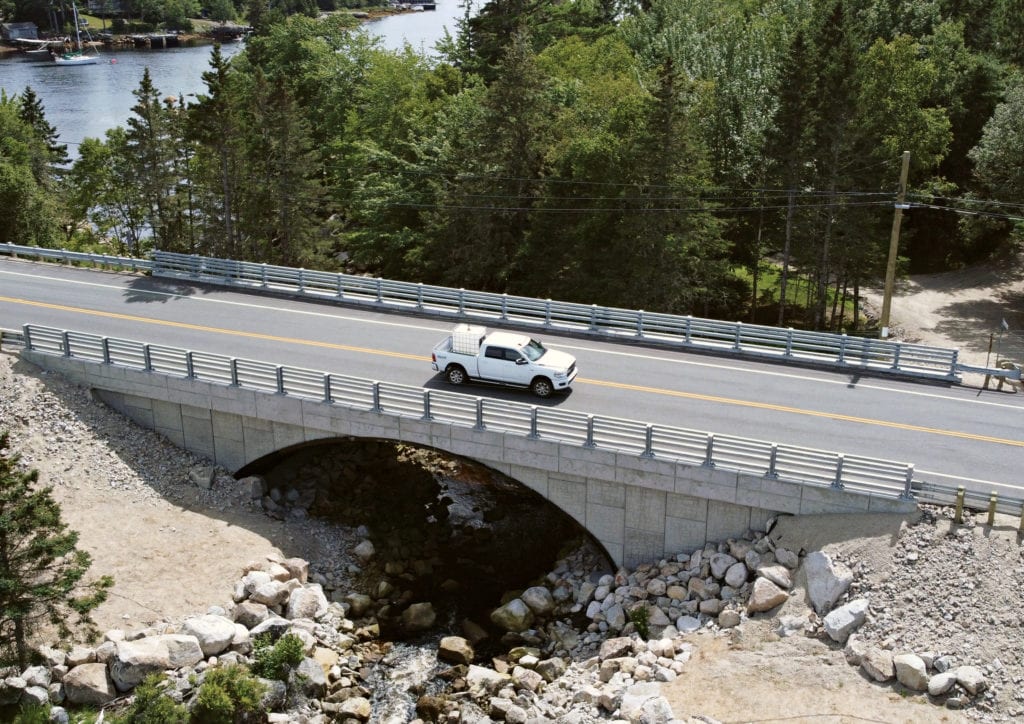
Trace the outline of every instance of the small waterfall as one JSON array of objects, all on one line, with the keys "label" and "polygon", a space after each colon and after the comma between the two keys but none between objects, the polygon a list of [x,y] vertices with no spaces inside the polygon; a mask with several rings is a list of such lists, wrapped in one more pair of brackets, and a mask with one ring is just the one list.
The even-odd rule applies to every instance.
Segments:
[{"label": "small waterfall", "polygon": [[[371,683],[373,690],[373,721],[383,724],[405,724],[415,718],[416,700],[423,694],[432,692],[431,684],[437,663],[434,647],[405,643],[395,643],[391,651],[377,664]],[[440,691],[440,683],[435,687]]]}]

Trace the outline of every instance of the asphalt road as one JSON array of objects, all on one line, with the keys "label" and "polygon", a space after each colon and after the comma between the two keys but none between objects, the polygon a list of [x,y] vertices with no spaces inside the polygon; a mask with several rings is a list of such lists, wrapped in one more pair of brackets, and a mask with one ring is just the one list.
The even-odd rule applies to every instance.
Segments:
[{"label": "asphalt road", "polygon": [[[1024,394],[891,380],[619,344],[543,335],[544,344],[575,354],[581,371],[571,394],[543,402],[523,391],[481,386],[465,388],[468,394],[490,396],[604,415],[911,463],[916,467],[915,479],[1024,497]],[[430,368],[430,349],[450,331],[447,321],[378,313],[333,305],[263,296],[130,274],[86,270],[0,257],[0,328],[14,329],[32,323],[418,386],[447,387]]]}]

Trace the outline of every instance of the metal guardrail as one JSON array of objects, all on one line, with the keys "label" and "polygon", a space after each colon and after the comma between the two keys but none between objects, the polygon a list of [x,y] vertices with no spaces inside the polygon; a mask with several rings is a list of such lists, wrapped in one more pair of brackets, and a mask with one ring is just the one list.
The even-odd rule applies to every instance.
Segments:
[{"label": "metal guardrail", "polygon": [[127,340],[27,324],[22,328],[25,347],[33,351],[154,373],[315,400],[362,411],[516,434],[525,437],[693,465],[713,467],[796,483],[840,489],[892,498],[912,498],[914,467],[910,464],[659,425],[467,395],[421,388]]},{"label": "metal guardrail", "polygon": [[153,275],[283,293],[442,317],[539,327],[559,331],[693,349],[800,363],[830,366],[850,371],[890,374],[954,382],[961,381],[956,372],[958,350],[832,334],[719,321],[691,317],[482,292],[319,271],[156,251],[153,256]]},{"label": "metal guardrail", "polygon": [[0,253],[18,257],[33,258],[61,262],[67,264],[86,264],[103,268],[110,268],[127,269],[133,271],[151,271],[153,267],[153,260],[147,259],[101,254],[96,254],[38,247],[23,246],[6,243],[0,243]]},{"label": "metal guardrail", "polygon": [[11,330],[0,328],[0,352],[6,347],[9,348],[13,347],[20,347],[24,346],[24,336],[22,331],[18,330]]}]

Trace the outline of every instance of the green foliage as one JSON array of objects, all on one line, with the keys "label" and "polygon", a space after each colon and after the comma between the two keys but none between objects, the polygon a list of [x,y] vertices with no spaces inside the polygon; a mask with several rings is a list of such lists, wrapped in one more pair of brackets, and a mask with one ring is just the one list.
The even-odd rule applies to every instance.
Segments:
[{"label": "green foliage", "polygon": [[649,612],[646,604],[640,604],[629,611],[629,619],[642,639],[647,640],[650,634],[649,623]]},{"label": "green foliage", "polygon": [[112,717],[112,724],[189,724],[189,714],[186,707],[176,703],[165,691],[167,680],[164,674],[151,674],[134,689],[131,703],[120,713]]},{"label": "green foliage", "polygon": [[[18,707],[13,719],[18,724],[49,724],[50,720],[49,716],[50,710],[50,705],[41,706],[39,705],[22,705]],[[0,716],[4,712],[0,708]]]},{"label": "green foliage", "polygon": [[192,709],[192,720],[198,724],[233,724],[261,711],[261,699],[265,692],[265,685],[253,676],[245,667],[238,665],[229,665],[214,668],[207,671]]},{"label": "green foliage", "polygon": [[[107,590],[114,584],[111,578],[105,577],[90,585],[83,584],[83,579],[91,564],[90,554],[77,549],[78,533],[68,530],[60,515],[60,508],[51,496],[52,488],[36,489],[38,474],[36,470],[26,471],[20,466],[20,455],[7,453],[8,436],[7,432],[0,434],[0,638],[5,644],[0,653],[0,663],[17,663],[23,667],[29,659],[28,638],[43,621],[55,625],[62,636],[70,635],[72,622],[93,630],[89,613],[105,600]],[[76,621],[67,617],[72,611],[78,615]]]},{"label": "green foliage", "polygon": [[263,678],[287,681],[290,669],[298,665],[304,659],[304,645],[301,638],[293,634],[285,634],[272,644],[268,635],[258,636],[254,642],[254,659],[253,672]]}]

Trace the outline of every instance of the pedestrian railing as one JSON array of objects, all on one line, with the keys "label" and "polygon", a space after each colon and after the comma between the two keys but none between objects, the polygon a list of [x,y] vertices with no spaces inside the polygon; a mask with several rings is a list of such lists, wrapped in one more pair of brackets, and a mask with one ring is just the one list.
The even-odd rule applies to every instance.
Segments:
[{"label": "pedestrian railing", "polygon": [[33,351],[119,367],[319,401],[351,409],[514,434],[530,438],[699,466],[706,466],[807,485],[824,486],[891,498],[910,498],[913,487],[914,466],[910,464],[647,423],[410,386],[140,342],[27,324],[21,333],[25,348]]},{"label": "pedestrian railing", "polygon": [[826,333],[803,331],[667,314],[474,291],[367,277],[157,251],[153,256],[153,275],[269,291],[464,320],[544,328],[556,331],[715,352],[834,367],[854,371],[956,381],[957,350]]}]

